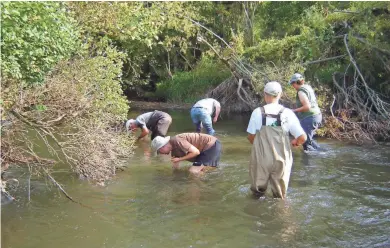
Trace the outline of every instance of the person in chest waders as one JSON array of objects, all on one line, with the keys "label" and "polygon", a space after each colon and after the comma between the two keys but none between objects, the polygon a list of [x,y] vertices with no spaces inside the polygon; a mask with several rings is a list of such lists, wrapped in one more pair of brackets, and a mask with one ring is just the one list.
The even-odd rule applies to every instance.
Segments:
[{"label": "person in chest waders", "polygon": [[292,110],[285,108],[278,103],[282,92],[281,85],[277,82],[270,82],[265,85],[264,92],[264,98],[266,105],[258,108],[253,111],[247,128],[248,138],[252,146],[249,170],[251,189],[256,197],[260,197],[264,195],[269,183],[274,197],[285,199],[293,160],[292,157],[292,152],[289,139],[289,132],[294,138],[291,142],[291,146],[298,146],[303,144],[306,140],[306,135],[300,124],[298,119]]}]

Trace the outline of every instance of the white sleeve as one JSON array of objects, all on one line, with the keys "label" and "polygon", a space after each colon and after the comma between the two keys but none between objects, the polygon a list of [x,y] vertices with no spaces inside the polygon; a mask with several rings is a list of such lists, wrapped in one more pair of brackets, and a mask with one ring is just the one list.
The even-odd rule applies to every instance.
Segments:
[{"label": "white sleeve", "polygon": [[288,130],[291,135],[295,137],[293,138],[297,138],[300,136],[305,133],[303,129],[300,124],[299,120],[293,111],[289,109],[285,109],[285,111],[284,111],[287,117],[288,126]]},{"label": "white sleeve", "polygon": [[261,124],[262,117],[260,108],[258,108],[253,111],[247,128],[247,132],[254,135],[255,133],[256,135],[256,131],[261,129],[262,122]]}]

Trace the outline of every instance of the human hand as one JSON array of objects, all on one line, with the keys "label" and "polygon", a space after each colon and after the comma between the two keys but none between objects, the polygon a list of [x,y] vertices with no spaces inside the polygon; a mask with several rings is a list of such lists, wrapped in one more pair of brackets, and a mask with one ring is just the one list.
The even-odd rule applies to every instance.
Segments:
[{"label": "human hand", "polygon": [[176,157],[172,157],[171,160],[171,162],[175,164],[176,163],[180,162],[181,161],[180,158]]},{"label": "human hand", "polygon": [[217,122],[217,118],[213,118],[213,123],[216,123]]},{"label": "human hand", "polygon": [[291,142],[291,144],[294,148],[295,147],[299,146],[298,141],[297,139],[293,139]]}]

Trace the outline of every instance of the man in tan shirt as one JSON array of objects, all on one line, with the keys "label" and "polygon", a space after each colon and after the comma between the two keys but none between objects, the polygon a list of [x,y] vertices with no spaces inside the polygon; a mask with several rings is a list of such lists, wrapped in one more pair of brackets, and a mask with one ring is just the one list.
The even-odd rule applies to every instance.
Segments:
[{"label": "man in tan shirt", "polygon": [[192,165],[189,172],[196,174],[204,170],[205,166],[211,166],[216,167],[219,163],[221,151],[221,145],[219,141],[216,137],[207,134],[197,133],[184,133],[171,137],[164,137],[158,136],[151,142],[152,149],[158,153],[165,154],[171,153],[173,168],[179,168],[179,162],[185,160],[193,162],[193,167]]}]

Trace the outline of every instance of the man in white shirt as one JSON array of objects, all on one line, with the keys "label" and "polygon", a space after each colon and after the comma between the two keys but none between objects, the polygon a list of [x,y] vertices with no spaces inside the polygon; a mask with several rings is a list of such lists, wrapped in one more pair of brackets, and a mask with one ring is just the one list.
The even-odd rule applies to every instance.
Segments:
[{"label": "man in white shirt", "polygon": [[285,199],[292,165],[292,153],[289,138],[289,132],[294,138],[291,142],[291,146],[298,146],[303,144],[306,140],[306,135],[300,124],[298,119],[292,110],[283,107],[279,102],[282,91],[281,85],[277,82],[270,82],[265,85],[264,92],[264,99],[267,104],[263,107],[259,107],[253,111],[247,129],[248,135],[248,139],[252,145],[249,174],[250,174],[251,188],[255,196],[259,197],[264,195],[269,182],[274,196],[274,197]]},{"label": "man in white shirt", "polygon": [[208,134],[210,135],[214,135],[215,131],[213,128],[212,123],[218,122],[217,121],[218,117],[220,113],[221,108],[220,103],[216,100],[211,98],[207,98],[205,99],[200,100],[192,107],[191,112],[191,116],[192,120],[196,127],[196,132],[200,133],[202,125],[206,128]]}]

